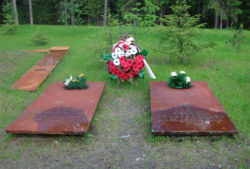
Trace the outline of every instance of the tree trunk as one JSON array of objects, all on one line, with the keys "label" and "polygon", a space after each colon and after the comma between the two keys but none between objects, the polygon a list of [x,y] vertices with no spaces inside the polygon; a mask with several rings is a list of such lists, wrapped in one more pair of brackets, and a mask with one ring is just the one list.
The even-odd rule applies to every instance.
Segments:
[{"label": "tree trunk", "polygon": [[218,18],[219,20],[218,15],[218,11],[216,9],[215,14],[215,29],[219,28],[218,27]]},{"label": "tree trunk", "polygon": [[107,24],[107,10],[108,6],[107,8],[108,4],[108,0],[105,0],[104,5],[104,15],[103,26],[106,26]]},{"label": "tree trunk", "polygon": [[14,11],[15,17],[15,22],[18,26],[19,23],[17,10],[16,1],[17,0],[12,0],[13,4]]},{"label": "tree trunk", "polygon": [[162,22],[163,14],[163,10],[160,10],[160,25],[163,25],[163,20]]},{"label": "tree trunk", "polygon": [[201,8],[201,0],[198,0],[198,9],[197,13],[200,14]]},{"label": "tree trunk", "polygon": [[71,23],[73,27],[75,24],[74,11],[71,11]]},{"label": "tree trunk", "polygon": [[68,25],[68,18],[67,7],[66,3],[67,5],[67,0],[64,0],[64,6],[65,20],[65,24]]},{"label": "tree trunk", "polygon": [[30,24],[33,25],[33,17],[32,4],[32,0],[29,0],[29,10],[30,20]]},{"label": "tree trunk", "polygon": [[223,26],[222,13],[221,11],[220,18],[220,29],[224,28],[223,27]]},{"label": "tree trunk", "polygon": [[91,20],[89,13],[87,18],[88,22],[88,26],[89,24],[90,26]]}]

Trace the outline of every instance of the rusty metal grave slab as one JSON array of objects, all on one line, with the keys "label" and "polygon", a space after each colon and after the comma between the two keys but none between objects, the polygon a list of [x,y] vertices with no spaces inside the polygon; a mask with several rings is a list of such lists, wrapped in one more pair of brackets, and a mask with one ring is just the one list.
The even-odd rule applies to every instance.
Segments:
[{"label": "rusty metal grave slab", "polygon": [[15,89],[29,91],[36,91],[38,88],[49,75],[67,52],[69,49],[69,47],[65,46],[67,47],[53,47],[51,48],[49,54],[48,52],[44,58],[43,58],[27,72],[18,80],[12,85],[12,89]]},{"label": "rusty metal grave slab", "polygon": [[105,87],[105,82],[87,82],[90,88],[79,90],[68,90],[64,88],[63,83],[59,82],[55,82],[50,85],[24,112],[20,117],[7,128],[6,132],[16,134],[48,134],[65,135],[82,134],[86,133],[93,118],[97,107]]},{"label": "rusty metal grave slab", "polygon": [[192,87],[188,89],[173,89],[166,85],[166,82],[151,82],[150,87],[151,106],[152,122],[152,133],[156,135],[220,135],[224,134],[227,135],[231,135],[237,133],[237,130],[224,110],[222,106],[218,101],[210,89],[206,82],[200,81],[192,82]]}]

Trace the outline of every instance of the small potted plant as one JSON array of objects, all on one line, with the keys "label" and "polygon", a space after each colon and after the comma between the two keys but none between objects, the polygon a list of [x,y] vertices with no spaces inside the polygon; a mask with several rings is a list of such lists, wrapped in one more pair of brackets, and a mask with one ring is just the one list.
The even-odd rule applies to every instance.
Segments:
[{"label": "small potted plant", "polygon": [[178,72],[180,73],[172,72],[171,71],[171,75],[167,83],[167,85],[173,88],[180,89],[186,88],[190,88],[191,86],[191,79],[190,77],[186,75],[186,72],[182,70],[183,71]]},{"label": "small potted plant", "polygon": [[79,74],[74,80],[71,75],[68,79],[64,80],[64,86],[68,89],[83,89],[88,88],[88,84],[87,86],[86,81],[87,80],[83,73],[81,74]]}]

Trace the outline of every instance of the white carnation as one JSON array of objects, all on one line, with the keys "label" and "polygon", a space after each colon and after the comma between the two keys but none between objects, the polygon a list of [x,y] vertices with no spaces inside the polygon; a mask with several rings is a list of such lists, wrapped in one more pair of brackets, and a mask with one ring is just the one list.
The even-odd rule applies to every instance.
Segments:
[{"label": "white carnation", "polygon": [[131,51],[129,50],[127,50],[125,54],[126,57],[129,57],[131,55]]},{"label": "white carnation", "polygon": [[186,72],[182,70],[182,71],[179,72],[182,74],[186,74]]},{"label": "white carnation", "polygon": [[171,72],[171,76],[177,76],[177,73],[175,72]]},{"label": "white carnation", "polygon": [[115,59],[118,57],[116,53],[112,53],[112,58]]},{"label": "white carnation", "polygon": [[71,81],[72,81],[73,77],[71,75],[69,78],[65,80],[64,85],[67,86],[68,86]]},{"label": "white carnation", "polygon": [[123,56],[124,56],[124,52],[122,51],[117,55],[119,59],[120,58]]},{"label": "white carnation", "polygon": [[118,59],[114,59],[113,62],[116,66],[119,66],[120,64],[120,60]]},{"label": "white carnation", "polygon": [[137,52],[137,51],[136,47],[132,47],[134,48],[131,48],[130,52],[131,50],[131,54],[135,55]]},{"label": "white carnation", "polygon": [[115,51],[115,53],[120,53],[122,50],[120,48],[116,48]]},{"label": "white carnation", "polygon": [[186,77],[186,83],[187,83],[191,82],[191,78],[190,77]]}]

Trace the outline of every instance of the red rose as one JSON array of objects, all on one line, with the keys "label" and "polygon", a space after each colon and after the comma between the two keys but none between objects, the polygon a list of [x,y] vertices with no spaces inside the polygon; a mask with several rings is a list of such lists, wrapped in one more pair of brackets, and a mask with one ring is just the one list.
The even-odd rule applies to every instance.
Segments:
[{"label": "red rose", "polygon": [[129,49],[129,46],[127,44],[123,44],[122,47],[124,51],[125,49],[125,51]]},{"label": "red rose", "polygon": [[115,71],[117,75],[120,71],[119,69],[115,67]]},{"label": "red rose", "polygon": [[133,71],[135,72],[139,71],[139,68],[137,64],[136,63],[133,67]]},{"label": "red rose", "polygon": [[124,73],[122,71],[118,71],[120,72],[117,72],[117,76],[120,77],[122,77]]},{"label": "red rose", "polygon": [[125,81],[126,80],[130,77],[129,74],[124,73],[122,77]]},{"label": "red rose", "polygon": [[108,63],[110,68],[115,67],[116,67],[112,61],[109,61]]},{"label": "red rose", "polygon": [[130,70],[131,66],[127,66],[129,67],[125,67],[124,70],[125,72],[126,70],[126,72]]},{"label": "red rose", "polygon": [[142,62],[144,58],[142,55],[138,55],[135,60],[137,63]]},{"label": "red rose", "polygon": [[143,69],[143,64],[144,66],[143,62],[139,62],[138,64],[137,62],[137,66],[141,69]]},{"label": "red rose", "polygon": [[137,72],[133,72],[134,77],[135,76],[139,75],[139,71],[135,71]]},{"label": "red rose", "polygon": [[127,61],[123,61],[122,60],[121,65],[123,68],[129,67],[129,65],[125,62]]},{"label": "red rose", "polygon": [[110,68],[109,72],[114,75],[115,73],[116,75],[116,68],[114,67],[110,67]]},{"label": "red rose", "polygon": [[131,66],[133,65],[134,61],[132,59],[128,59],[127,62],[128,65]]},{"label": "red rose", "polygon": [[120,59],[120,63],[122,61],[126,61],[126,57],[124,56],[123,55]]}]

